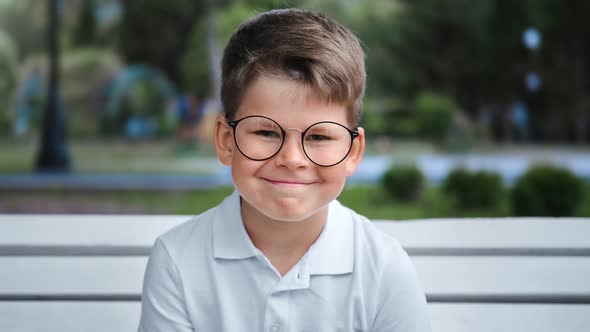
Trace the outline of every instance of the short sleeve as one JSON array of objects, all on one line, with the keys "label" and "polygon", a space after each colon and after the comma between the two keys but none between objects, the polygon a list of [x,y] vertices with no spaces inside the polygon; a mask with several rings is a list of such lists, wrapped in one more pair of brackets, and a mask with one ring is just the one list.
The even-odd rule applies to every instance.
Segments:
[{"label": "short sleeve", "polygon": [[379,281],[379,297],[377,313],[371,332],[431,332],[431,328],[430,319],[426,303],[425,295],[421,287],[413,265],[407,254],[400,246],[394,249],[393,257],[388,262]]},{"label": "short sleeve", "polygon": [[158,238],[152,249],[147,265],[144,278],[142,297],[141,315],[138,332],[158,332],[162,331],[173,332],[183,332],[194,331],[191,323],[188,317],[178,271],[172,260],[166,247],[162,241]]}]

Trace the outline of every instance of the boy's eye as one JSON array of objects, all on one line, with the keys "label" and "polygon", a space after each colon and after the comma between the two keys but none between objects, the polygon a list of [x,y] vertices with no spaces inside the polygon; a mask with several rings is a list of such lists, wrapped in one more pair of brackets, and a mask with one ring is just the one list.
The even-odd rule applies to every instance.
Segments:
[{"label": "boy's eye", "polygon": [[315,134],[309,134],[311,135],[307,135],[305,139],[307,141],[319,142],[323,141],[327,141],[331,140],[331,137],[325,135]]},{"label": "boy's eye", "polygon": [[257,136],[269,138],[280,138],[281,136],[279,132],[268,130],[258,130],[253,133]]}]

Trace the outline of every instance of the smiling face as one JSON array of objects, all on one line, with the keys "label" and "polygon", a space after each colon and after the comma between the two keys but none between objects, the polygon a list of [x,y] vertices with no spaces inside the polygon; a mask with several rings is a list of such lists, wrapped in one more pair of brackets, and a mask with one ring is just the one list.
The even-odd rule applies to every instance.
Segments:
[{"label": "smiling face", "polygon": [[300,221],[327,216],[327,205],[340,194],[344,186],[346,177],[352,175],[361,159],[364,148],[364,130],[359,128],[359,136],[353,140],[351,151],[343,161],[335,166],[327,167],[318,166],[308,159],[301,146],[301,132],[313,124],[324,121],[336,122],[350,128],[346,107],[339,105],[327,104],[310,95],[307,88],[298,83],[284,79],[262,76],[251,83],[243,98],[234,120],[238,120],[248,116],[265,116],[275,121],[286,131],[284,144],[279,152],[270,159],[257,161],[245,157],[237,148],[234,141],[233,130],[222,116],[218,118],[216,126],[216,151],[221,162],[225,165],[231,166],[233,182],[243,200],[242,214],[258,218],[262,217],[279,221]]}]

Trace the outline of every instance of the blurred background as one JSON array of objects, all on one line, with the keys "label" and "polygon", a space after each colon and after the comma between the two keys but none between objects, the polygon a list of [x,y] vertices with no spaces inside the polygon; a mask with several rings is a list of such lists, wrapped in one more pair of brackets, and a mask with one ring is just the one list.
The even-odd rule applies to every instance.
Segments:
[{"label": "blurred background", "polygon": [[309,8],[323,12],[351,28],[363,42],[367,58],[368,84],[362,125],[368,133],[368,149],[358,172],[350,179],[340,201],[372,219],[403,219],[442,217],[561,216],[590,216],[590,34],[590,2],[571,0],[363,0],[42,0],[0,0],[0,213],[197,214],[217,204],[232,191],[229,171],[216,160],[211,143],[213,120],[219,111],[219,63],[225,43],[239,23],[264,10],[289,7]]}]

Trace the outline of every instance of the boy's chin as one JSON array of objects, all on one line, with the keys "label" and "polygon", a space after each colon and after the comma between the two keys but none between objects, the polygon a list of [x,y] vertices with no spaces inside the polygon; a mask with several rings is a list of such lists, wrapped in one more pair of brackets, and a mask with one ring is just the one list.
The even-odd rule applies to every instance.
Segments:
[{"label": "boy's chin", "polygon": [[311,216],[307,216],[287,215],[279,215],[277,216],[269,216],[270,219],[276,222],[293,223],[299,223],[304,222],[310,219]]},{"label": "boy's chin", "polygon": [[259,211],[259,212],[265,215],[269,219],[273,221],[279,222],[292,223],[297,223],[304,222],[308,220],[313,219],[313,217],[319,213],[319,210],[312,213],[304,213],[301,211],[287,212],[289,211]]},{"label": "boy's chin", "polygon": [[327,214],[321,213],[328,207],[327,205],[322,207],[306,211],[301,209],[300,207],[292,209],[285,207],[281,207],[277,206],[269,209],[268,206],[258,208],[251,206],[256,209],[259,214],[263,215],[270,220],[275,222],[288,223],[303,223],[307,221],[315,219],[316,217],[327,216]]}]

